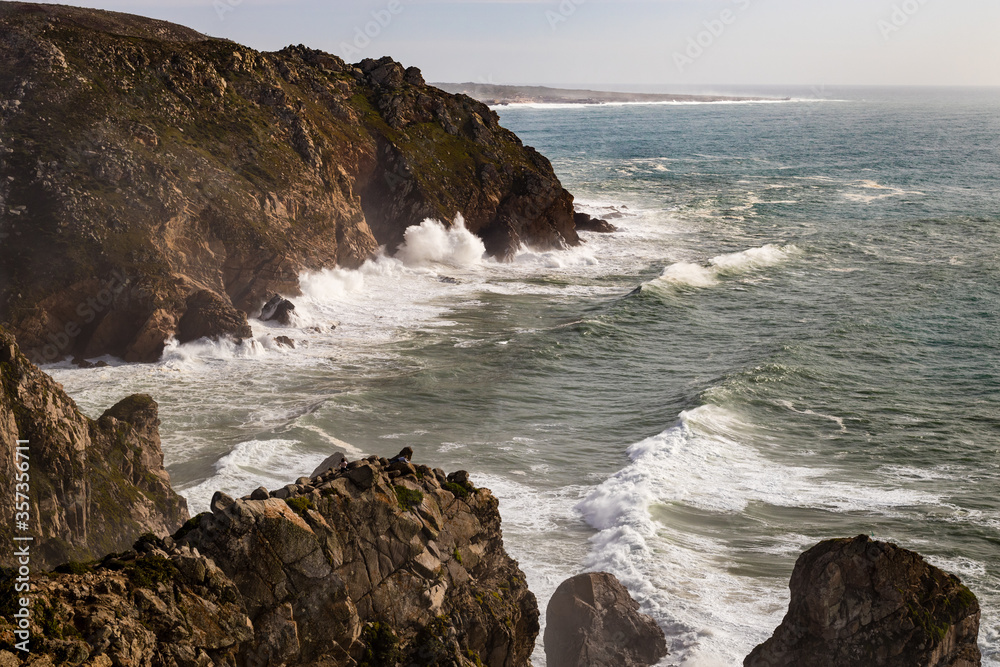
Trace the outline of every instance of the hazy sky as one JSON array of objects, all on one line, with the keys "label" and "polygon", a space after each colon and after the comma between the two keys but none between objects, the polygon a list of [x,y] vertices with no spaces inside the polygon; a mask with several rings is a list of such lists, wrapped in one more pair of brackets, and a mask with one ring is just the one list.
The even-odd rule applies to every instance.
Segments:
[{"label": "hazy sky", "polygon": [[951,85],[1000,85],[1000,2],[994,0],[361,0],[353,2],[327,0],[69,0],[72,4],[131,12],[182,23],[210,35],[229,38],[265,51],[300,43],[344,56],[350,61],[389,54],[405,64],[419,66],[430,81],[569,84],[799,84],[812,86],[854,84]]}]

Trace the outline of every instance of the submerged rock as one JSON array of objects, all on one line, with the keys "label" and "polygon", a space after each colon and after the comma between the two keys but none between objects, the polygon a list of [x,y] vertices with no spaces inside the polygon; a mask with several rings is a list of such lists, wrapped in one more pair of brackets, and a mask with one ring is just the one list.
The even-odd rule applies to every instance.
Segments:
[{"label": "submerged rock", "polygon": [[[14,517],[15,452],[16,440],[27,440],[31,507],[28,530],[19,532],[33,536],[31,568],[38,572],[69,560],[89,560],[129,548],[141,534],[151,532],[162,536],[172,533],[188,518],[186,501],[172,490],[163,459],[159,434],[158,404],[148,395],[140,394],[127,397],[109,409],[96,421],[85,417],[59,384],[37,368],[21,353],[13,337],[0,326],[0,516]],[[0,543],[11,544],[14,527],[11,520],[0,521]],[[0,549],[0,566],[14,566],[13,549]]]},{"label": "submerged rock", "polygon": [[982,664],[977,641],[981,611],[975,595],[955,577],[928,564],[919,554],[863,536],[825,541],[806,551],[797,561],[790,581],[791,599],[788,612],[772,637],[754,649],[744,662],[745,667],[790,667],[804,665],[819,667],[971,667]]},{"label": "submerged rock", "polygon": [[652,618],[639,612],[639,605],[613,574],[599,572],[581,574],[564,581],[558,588],[548,604],[544,640],[547,667],[643,667],[654,664],[667,655],[666,639],[663,632]]},{"label": "submerged rock", "polygon": [[618,228],[605,220],[591,217],[588,213],[576,212],[574,215],[574,223],[577,231],[582,231],[604,233],[609,233],[616,232]]},{"label": "submerged rock", "polygon": [[205,337],[215,339],[227,336],[239,341],[253,337],[252,330],[243,311],[236,310],[227,300],[210,290],[201,290],[190,295],[187,300],[185,311],[178,324],[177,339],[181,344]]}]

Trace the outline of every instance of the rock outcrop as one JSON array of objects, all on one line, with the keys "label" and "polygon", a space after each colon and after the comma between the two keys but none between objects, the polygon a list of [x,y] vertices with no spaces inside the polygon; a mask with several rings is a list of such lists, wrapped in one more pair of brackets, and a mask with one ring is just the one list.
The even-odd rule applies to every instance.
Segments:
[{"label": "rock outcrop", "polygon": [[[475,658],[492,667],[515,667],[527,664],[538,630],[538,609],[518,565],[504,552],[497,501],[487,489],[476,489],[459,473],[447,478],[442,471],[373,457],[350,463],[345,471],[329,470],[314,478],[303,478],[276,491],[235,500],[216,493],[211,512],[194,517],[191,530],[177,540],[214,559],[240,588],[256,632],[253,641],[241,650],[241,665],[313,664],[322,659],[342,660],[349,655],[357,662],[373,664],[475,664]],[[375,643],[397,647],[379,658]]]},{"label": "rock outcrop", "polygon": [[[89,560],[129,548],[140,535],[147,532],[168,536],[189,518],[185,500],[172,490],[163,460],[158,431],[158,406],[147,394],[126,397],[94,421],[84,416],[58,383],[32,365],[20,351],[13,337],[0,327],[0,517],[0,543],[12,544],[15,490],[15,441],[27,440],[30,510],[29,529],[20,533],[33,535],[32,564],[34,568],[49,568],[69,560]],[[13,550],[0,550],[0,565],[13,566]]]},{"label": "rock outcrop", "polygon": [[753,650],[743,663],[747,667],[791,667],[801,665],[820,667],[973,667],[982,664],[977,641],[981,611],[975,595],[956,578],[928,564],[917,554],[892,544],[863,537],[824,541],[804,553],[796,563],[790,583],[791,601],[786,616],[771,638]]},{"label": "rock outcrop", "polygon": [[652,618],[639,612],[638,604],[613,574],[599,572],[581,574],[564,581],[557,589],[547,607],[544,641],[547,667],[645,667],[656,663],[667,654],[666,640],[663,632]]},{"label": "rock outcrop", "polygon": [[617,231],[617,227],[603,219],[595,218],[584,212],[575,212],[574,217],[575,230],[580,231],[584,231],[602,233],[612,233]]},{"label": "rock outcrop", "polygon": [[[209,511],[193,518],[171,538],[141,537],[135,551],[112,555],[99,562],[79,564],[39,582],[32,619],[35,656],[75,656],[73,665],[237,665],[251,667],[361,665],[392,667],[410,664],[506,667],[526,666],[539,628],[537,606],[516,563],[504,551],[496,500],[488,490],[475,488],[460,475],[445,476],[442,471],[372,457],[272,491],[260,489],[239,500],[217,493]],[[0,585],[0,644],[12,644],[13,630]]]},{"label": "rock outcrop", "polygon": [[0,321],[10,326],[33,361],[111,353],[134,362],[157,359],[169,335],[246,335],[246,313],[258,313],[270,293],[296,296],[300,271],[361,264],[383,245],[393,252],[408,227],[430,216],[449,224],[459,212],[495,257],[509,256],[521,243],[553,248],[577,243],[571,195],[560,185],[548,160],[503,128],[490,108],[464,95],[452,95],[424,83],[419,71],[385,58],[350,65],[335,56],[300,46],[269,54],[163,22],[117,13],[45,4],[0,2]]}]

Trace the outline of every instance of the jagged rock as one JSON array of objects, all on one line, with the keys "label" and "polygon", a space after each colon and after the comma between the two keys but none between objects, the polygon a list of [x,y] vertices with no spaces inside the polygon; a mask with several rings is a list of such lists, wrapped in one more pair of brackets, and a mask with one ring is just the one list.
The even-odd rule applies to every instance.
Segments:
[{"label": "jagged rock", "polygon": [[275,294],[262,307],[259,320],[264,321],[276,321],[286,326],[291,324],[291,315],[295,308],[293,303],[279,295]]},{"label": "jagged rock", "polygon": [[295,342],[290,338],[286,336],[277,336],[274,340],[278,346],[290,348],[295,350]]},{"label": "jagged rock", "polygon": [[418,70],[384,58],[349,66],[337,57],[297,45],[269,54],[162,22],[123,14],[56,5],[0,2],[0,74],[0,90],[5,154],[0,162],[1,234],[16,220],[18,230],[0,243],[0,322],[7,323],[33,361],[115,354],[131,361],[156,361],[169,337],[249,336],[244,312],[255,313],[269,294],[299,295],[298,277],[304,270],[359,266],[384,246],[394,253],[409,227],[429,217],[450,223],[459,211],[493,256],[509,258],[521,243],[554,249],[577,243],[571,196],[560,184],[549,161],[500,126],[497,115],[480,102],[426,85]]},{"label": "jagged rock", "polygon": [[216,491],[210,502],[210,510],[214,513],[223,512],[235,502],[233,498],[220,491]]},{"label": "jagged rock", "polygon": [[[71,560],[87,560],[129,548],[140,535],[149,531],[163,536],[174,532],[188,517],[186,501],[171,489],[158,436],[158,406],[149,395],[131,395],[110,408],[96,421],[84,416],[58,383],[32,365],[19,350],[12,336],[0,326],[0,516],[13,517],[15,473],[15,440],[28,440],[32,507],[28,533],[36,537],[32,549],[32,566],[38,571]],[[0,541],[10,545],[14,527],[10,521],[0,522]],[[0,565],[13,566],[13,550],[0,550]]]},{"label": "jagged rock", "polygon": [[788,612],[772,637],[754,649],[744,662],[745,667],[789,667],[807,664],[814,667],[973,667],[982,664],[977,640],[981,610],[974,594],[955,577],[927,564],[919,554],[863,536],[825,541],[806,551],[797,561],[790,581],[791,599]]},{"label": "jagged rock", "polygon": [[347,477],[356,485],[362,489],[370,489],[375,482],[375,464],[369,462],[347,470]]},{"label": "jagged rock", "polygon": [[[497,501],[487,489],[477,489],[460,502],[438,488],[434,475],[391,484],[385,464],[375,457],[354,469],[373,473],[372,486],[360,490],[343,471],[331,473],[321,489],[289,484],[284,490],[306,487],[281,499],[254,493],[249,500],[216,494],[211,512],[192,518],[171,540],[143,535],[129,551],[109,555],[98,562],[72,564],[34,582],[32,626],[32,665],[57,664],[118,665],[214,665],[233,667],[310,667],[365,664],[391,667],[415,664],[504,667],[528,666],[538,628],[538,609],[519,568],[503,549]],[[15,625],[0,615],[0,661],[9,660],[2,647],[12,644]],[[0,591],[9,584],[12,571],[0,570]]]},{"label": "jagged rock", "polygon": [[544,645],[548,667],[643,667],[655,664],[667,654],[666,640],[663,632],[652,618],[639,612],[639,605],[614,575],[602,572],[581,574],[566,580],[559,586],[548,604]]},{"label": "jagged rock", "polygon": [[610,223],[605,220],[591,217],[589,214],[581,212],[574,212],[574,223],[576,231],[583,231],[603,233],[611,233],[619,230],[616,226]]},{"label": "jagged rock", "polygon": [[[31,614],[30,665],[86,665],[90,667],[169,665],[217,665],[234,667],[238,649],[252,639],[253,631],[240,592],[211,559],[182,550],[157,540],[155,544],[136,544],[142,551],[128,551],[91,564],[76,564],[72,571],[33,579],[32,600],[36,613]],[[13,644],[15,626],[0,616],[0,646]],[[19,665],[22,661],[0,648],[0,665]],[[5,582],[6,573],[0,572],[0,588]]]},{"label": "jagged rock", "polygon": [[246,314],[233,308],[228,301],[210,290],[201,290],[191,294],[187,300],[185,311],[178,324],[177,339],[182,343],[205,337],[216,339],[223,336],[229,336],[239,341],[253,337],[252,330],[246,319]]},{"label": "jagged rock", "polygon": [[471,482],[469,472],[462,470],[449,474],[446,480],[465,486],[471,485]]}]

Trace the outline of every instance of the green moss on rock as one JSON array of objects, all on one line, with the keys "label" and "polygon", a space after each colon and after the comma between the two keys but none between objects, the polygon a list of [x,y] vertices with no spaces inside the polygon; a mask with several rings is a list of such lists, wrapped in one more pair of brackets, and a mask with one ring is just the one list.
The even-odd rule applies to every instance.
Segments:
[{"label": "green moss on rock", "polygon": [[312,509],[313,505],[311,499],[307,496],[300,496],[286,499],[286,503],[298,514],[304,516],[307,510]]},{"label": "green moss on rock", "polygon": [[411,510],[421,504],[423,500],[423,494],[421,491],[410,489],[407,487],[398,485],[394,487],[396,497],[399,504],[406,510]]},{"label": "green moss on rock", "polygon": [[391,628],[385,623],[374,622],[367,625],[362,632],[362,640],[366,646],[364,653],[358,667],[387,667],[395,665],[403,657],[398,638]]},{"label": "green moss on rock", "polygon": [[125,567],[126,574],[133,585],[145,588],[156,588],[158,584],[168,582],[174,579],[179,573],[176,567],[169,559],[155,555],[138,559]]},{"label": "green moss on rock", "polygon": [[457,497],[463,499],[467,498],[471,492],[464,486],[454,482],[446,482],[441,487],[449,491]]}]

